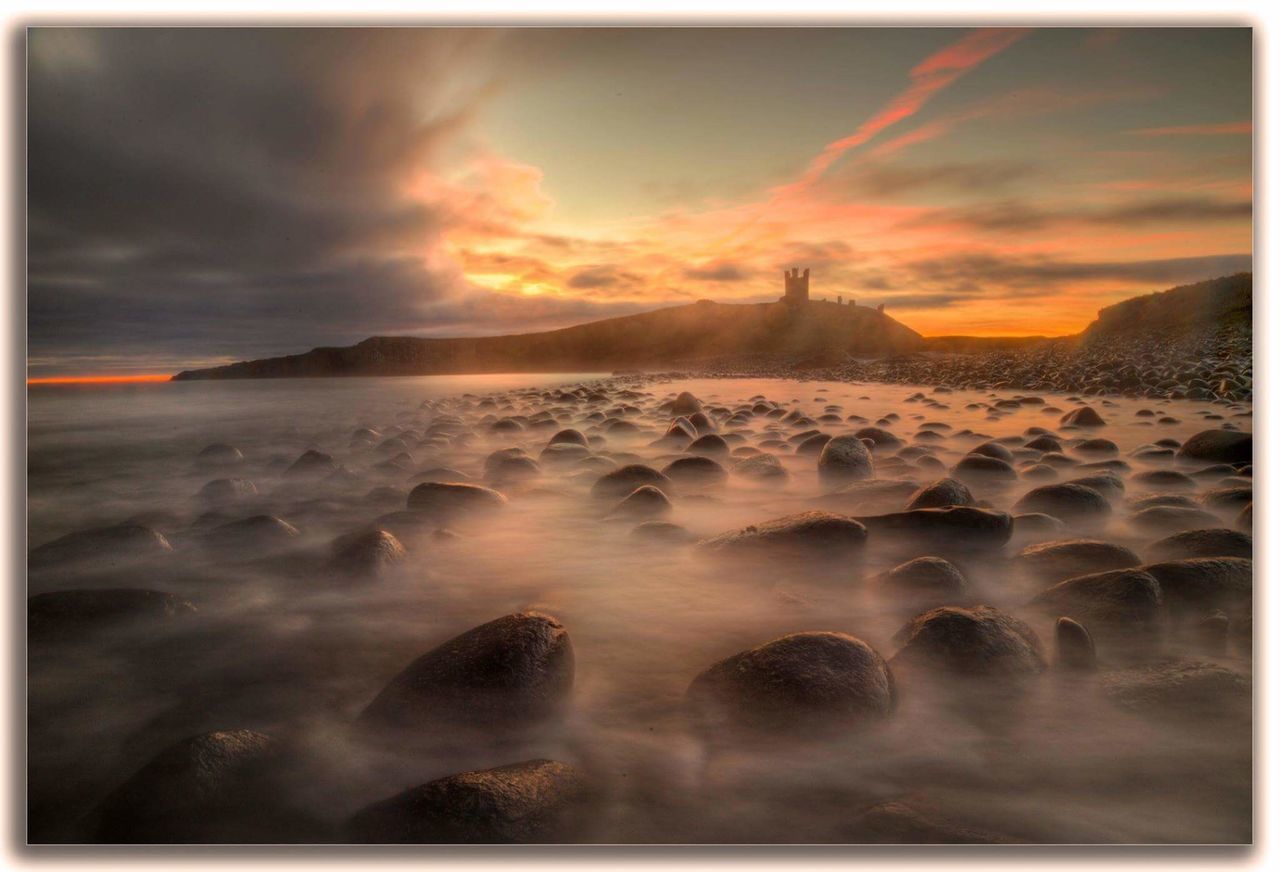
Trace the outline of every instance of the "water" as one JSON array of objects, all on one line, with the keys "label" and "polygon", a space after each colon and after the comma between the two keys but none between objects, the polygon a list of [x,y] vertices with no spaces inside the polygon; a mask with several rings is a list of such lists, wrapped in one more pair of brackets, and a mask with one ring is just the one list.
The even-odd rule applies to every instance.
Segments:
[{"label": "water", "polygon": [[[900,682],[900,708],[886,727],[815,745],[726,746],[698,736],[686,716],[684,693],[693,677],[714,661],[791,632],[830,629],[858,636],[889,658],[894,634],[915,611],[881,597],[867,580],[911,555],[911,542],[873,543],[864,561],[836,567],[722,564],[685,547],[642,545],[588,493],[596,475],[546,466],[540,479],[502,486],[512,502],[499,516],[458,525],[456,541],[406,540],[410,558],[372,583],[353,584],[327,570],[329,542],[398,507],[367,503],[363,494],[380,485],[409,489],[409,475],[375,470],[387,455],[348,446],[355,428],[422,430],[442,410],[465,418],[477,435],[469,443],[410,448],[413,471],[448,466],[480,479],[489,452],[518,445],[536,457],[556,428],[501,435],[487,431],[492,418],[549,408],[565,413],[559,424],[594,433],[586,412],[634,402],[645,439],[607,441],[596,453],[663,466],[677,452],[650,444],[670,421],[655,405],[682,390],[732,409],[757,394],[816,416],[829,404],[873,422],[892,411],[901,417],[887,426],[907,442],[925,420],[1000,438],[1038,426],[1059,432],[1058,414],[1030,405],[989,420],[990,391],[932,395],[944,408],[905,402],[916,388],[775,380],[690,380],[628,385],[644,396],[575,407],[518,391],[594,380],[590,374],[197,382],[95,389],[49,388],[29,392],[29,532],[33,547],[72,531],[140,518],[172,539],[176,553],[144,568],[32,572],[29,593],[84,587],[153,587],[182,595],[200,608],[188,619],[128,626],[63,647],[33,650],[29,675],[31,840],[74,840],[80,818],[113,787],[173,741],[208,730],[245,727],[287,738],[306,761],[289,798],[334,832],[359,807],[435,777],[542,756],[579,764],[607,785],[584,839],[607,842],[840,842],[858,838],[857,810],[894,797],[925,797],[947,818],[1019,840],[1050,842],[1238,842],[1251,837],[1250,723],[1206,729],[1194,719],[1135,716],[1106,700],[1091,679],[1065,683],[1051,673],[999,724],[956,714],[919,683]],[[399,747],[373,746],[349,729],[355,716],[402,666],[437,644],[480,623],[530,606],[554,615],[570,630],[578,662],[573,703],[564,721],[506,745],[438,740]],[[733,475],[726,487],[677,495],[671,519],[700,537],[814,507],[861,515],[901,509],[901,497],[877,506],[825,497],[814,458],[780,454],[791,476],[783,487],[763,487]],[[1159,438],[1184,439],[1227,421],[1249,431],[1248,408],[1184,402],[1094,398],[1109,426],[1095,433],[1118,443],[1120,457]],[[1018,537],[1002,554],[956,557],[980,600],[1026,619],[1049,647],[1053,619],[1026,606],[1033,592],[1005,559],[1032,538]],[[293,523],[302,533],[284,552],[263,557],[200,550],[199,534],[215,522],[267,512]],[[192,467],[197,451],[215,441],[240,447],[260,498],[213,515],[194,495],[215,474]],[[286,484],[283,468],[313,447],[356,473],[351,487]],[[1132,528],[1122,498],[1106,525],[1065,530],[1145,551],[1161,535]],[[1185,636],[1170,635],[1160,654],[1211,661],[1251,676],[1248,642],[1210,656]],[[974,490],[996,509],[1008,509],[1033,483]],[[951,436],[934,445],[948,468],[983,438]],[[757,416],[742,435],[754,446],[775,422]],[[926,483],[943,474],[912,468],[891,475]],[[1179,419],[1174,425],[1134,416],[1142,407]],[[834,435],[865,425],[843,421],[819,426]],[[1063,412],[1076,407],[1063,396],[1044,396]]]}]

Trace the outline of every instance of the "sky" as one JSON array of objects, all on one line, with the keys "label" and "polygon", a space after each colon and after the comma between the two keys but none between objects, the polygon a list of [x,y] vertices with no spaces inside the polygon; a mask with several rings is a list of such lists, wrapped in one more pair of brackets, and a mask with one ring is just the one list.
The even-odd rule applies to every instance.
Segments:
[{"label": "sky", "polygon": [[786,267],[811,268],[811,295],[878,306],[924,335],[1059,335],[1082,330],[1101,307],[1134,295],[1252,268],[1252,31],[1245,29],[692,28],[688,29],[35,29],[28,32],[28,376],[143,376],[355,342],[372,335],[455,336],[528,332],[695,301],[762,302],[778,298]]}]

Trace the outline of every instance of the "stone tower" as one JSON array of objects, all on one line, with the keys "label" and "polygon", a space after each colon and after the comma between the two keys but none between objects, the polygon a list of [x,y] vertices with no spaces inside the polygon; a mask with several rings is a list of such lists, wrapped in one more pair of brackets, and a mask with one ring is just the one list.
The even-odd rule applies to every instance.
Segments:
[{"label": "stone tower", "polygon": [[810,271],[807,267],[801,275],[799,267],[784,272],[785,292],[781,301],[790,305],[802,306],[809,302],[809,283]]}]

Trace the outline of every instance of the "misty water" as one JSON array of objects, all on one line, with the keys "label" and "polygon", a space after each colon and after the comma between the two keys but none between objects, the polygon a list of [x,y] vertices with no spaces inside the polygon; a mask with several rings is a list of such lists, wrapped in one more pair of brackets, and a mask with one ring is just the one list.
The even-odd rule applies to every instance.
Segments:
[{"label": "misty water", "polygon": [[[1020,842],[1239,842],[1251,839],[1252,724],[1248,709],[1221,712],[1213,695],[1153,710],[1123,706],[1104,691],[1110,676],[1169,659],[1211,663],[1252,679],[1251,640],[1235,630],[1227,647],[1206,649],[1197,633],[1172,626],[1137,652],[1099,642],[1096,673],[1066,674],[1052,667],[1055,614],[1028,605],[1043,585],[1020,575],[1011,557],[1031,542],[1087,536],[1126,546],[1141,554],[1169,533],[1130,525],[1131,501],[1160,491],[1129,481],[1106,520],[1039,535],[1018,529],[1003,549],[946,553],[968,578],[972,602],[1004,608],[1036,630],[1051,666],[1012,703],[985,707],[979,716],[937,685],[897,672],[897,710],[883,723],[819,741],[733,741],[700,733],[687,714],[686,689],[707,665],[791,632],[848,632],[889,659],[899,647],[893,636],[920,608],[885,594],[873,579],[904,560],[936,552],[911,538],[871,534],[863,558],[840,563],[725,560],[679,541],[642,541],[590,488],[608,466],[639,462],[660,469],[682,453],[680,444],[658,443],[674,416],[660,405],[684,390],[696,395],[740,456],[768,441],[790,476],[765,483],[732,473],[722,485],[675,487],[669,516],[697,539],[812,508],[862,517],[903,510],[911,488],[881,496],[831,495],[817,476],[817,454],[799,454],[787,439],[808,428],[839,436],[880,422],[904,444],[876,448],[877,477],[929,484],[978,444],[1042,427],[1061,436],[1065,454],[1082,463],[1104,459],[1075,452],[1076,440],[1112,439],[1131,470],[1194,469],[1167,457],[1133,458],[1134,448],[1224,425],[1253,430],[1247,405],[1086,397],[1108,424],[1091,431],[1063,429],[1059,417],[1082,404],[1063,396],[992,411],[1012,391],[933,393],[929,387],[764,380],[653,380],[564,374],[198,383],[29,390],[29,547],[36,548],[69,533],[133,520],[162,532],[174,551],[135,562],[88,559],[67,567],[32,567],[28,593],[89,588],[150,588],[174,593],[198,610],[166,620],[138,620],[29,646],[29,839],[79,841],[84,819],[118,785],[173,742],[206,731],[248,728],[287,740],[299,759],[281,799],[317,822],[316,838],[343,840],[343,822],[364,805],[442,776],[545,756],[579,766],[602,786],[579,839],[596,842],[843,842],[860,840],[860,810],[891,799],[927,802],[938,818]],[[352,727],[361,710],[412,659],[476,625],[526,608],[554,615],[569,631],[577,664],[572,699],[564,715],[518,736],[489,737],[447,732],[374,742]],[[502,511],[449,524],[456,538],[398,530],[409,556],[373,578],[351,579],[330,567],[332,541],[400,510],[419,473],[443,467],[485,484],[485,459],[495,450],[519,446],[536,460],[556,430],[573,427],[588,435],[596,462],[542,463],[539,476],[492,483],[510,499]],[[258,552],[209,546],[209,529],[262,513],[281,517],[301,535]],[[794,425],[759,413],[740,426],[724,420],[756,396],[823,421]],[[328,453],[347,473],[303,480],[283,473],[308,448]],[[216,504],[196,496],[209,480],[230,476],[254,481],[258,495]],[[1004,512],[1040,480],[970,486],[979,501]],[[201,468],[196,455],[213,442],[237,447],[245,461],[231,471]],[[905,445],[922,445],[940,464],[889,461]],[[1189,498],[1242,481],[1223,475],[1195,478]],[[609,418],[630,420],[636,433],[605,435]],[[432,422],[448,414],[465,424],[428,435]],[[522,416],[522,429],[493,429],[495,420]],[[584,384],[606,396],[557,396]],[[1217,510],[1223,527],[1236,527],[1236,508]],[[376,430],[376,439],[352,442],[361,428]],[[1097,472],[1063,468],[1060,479]],[[929,422],[940,438],[916,437]]]}]

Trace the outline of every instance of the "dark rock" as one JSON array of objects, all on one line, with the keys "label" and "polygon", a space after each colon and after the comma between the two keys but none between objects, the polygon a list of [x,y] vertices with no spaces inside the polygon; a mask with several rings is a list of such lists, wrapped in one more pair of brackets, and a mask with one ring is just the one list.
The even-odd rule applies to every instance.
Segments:
[{"label": "dark rock", "polygon": [[331,456],[315,450],[307,450],[283,473],[289,477],[316,477],[333,473],[337,468]]},{"label": "dark rock", "polygon": [[587,781],[579,769],[563,763],[539,759],[486,770],[467,772],[438,779],[368,806],[355,814],[348,824],[348,836],[354,844],[537,844],[571,840],[579,829],[589,793]]},{"label": "dark rock", "polygon": [[589,443],[585,435],[578,430],[569,428],[561,430],[552,436],[548,442],[548,446],[562,444],[579,445],[585,448],[589,448]]},{"label": "dark rock", "polygon": [[1185,531],[1169,536],[1150,545],[1147,550],[1152,557],[1161,560],[1176,560],[1184,558],[1223,557],[1253,558],[1253,546],[1251,534],[1224,528],[1210,528]]},{"label": "dark rock", "polygon": [[523,612],[503,617],[472,629],[442,644],[413,661],[395,677],[361,713],[362,722],[404,729],[421,729],[444,723],[457,723],[484,729],[518,729],[540,722],[562,710],[571,694],[574,677],[574,654],[567,631],[556,619],[536,612]]},{"label": "dark rock", "polygon": [[640,464],[631,464],[619,468],[603,475],[593,484],[592,495],[598,498],[620,499],[626,496],[640,486],[649,485],[665,490],[671,488],[672,482],[667,476],[648,466]]},{"label": "dark rock", "polygon": [[901,648],[889,663],[895,667],[899,664],[920,666],[950,674],[1020,679],[1040,674],[1046,666],[1041,645],[1033,630],[1020,620],[989,606],[976,606],[971,608],[945,607],[931,610],[915,617],[894,636]]},{"label": "dark rock", "polygon": [[30,552],[28,564],[32,569],[90,563],[103,568],[164,556],[174,551],[167,538],[152,528],[138,524],[126,523],[107,527],[73,532],[36,548]]},{"label": "dark rock", "polygon": [[660,516],[668,513],[673,509],[670,501],[664,493],[659,489],[650,485],[644,485],[635,490],[621,501],[613,510],[612,515],[633,518],[647,518]]},{"label": "dark rock", "polygon": [[1190,490],[1196,487],[1195,481],[1188,476],[1175,470],[1152,470],[1137,473],[1130,479],[1134,484],[1154,490]]},{"label": "dark rock", "polygon": [[704,730],[716,735],[731,727],[805,735],[823,734],[855,728],[887,719],[895,708],[895,690],[892,676],[882,657],[863,641],[839,632],[807,632],[788,635],[722,660],[702,672],[689,686],[688,701]]},{"label": "dark rock", "polygon": [[955,599],[966,595],[968,591],[968,582],[961,570],[949,561],[939,557],[923,556],[899,565],[880,576],[879,582],[884,589],[907,597],[914,601],[919,599],[938,600]]},{"label": "dark rock", "polygon": [[1166,723],[1179,724],[1197,720],[1216,722],[1235,720],[1243,725],[1249,722],[1252,700],[1252,683],[1247,675],[1215,664],[1200,662],[1175,660],[1152,665],[1110,672],[1103,677],[1103,691],[1107,698],[1122,708],[1137,714],[1157,718]]},{"label": "dark rock", "polygon": [[1084,406],[1064,414],[1059,421],[1063,426],[1086,427],[1100,427],[1105,426],[1106,422],[1094,409],[1088,406]]},{"label": "dark rock", "polygon": [[1160,533],[1164,533],[1214,527],[1221,522],[1217,516],[1199,509],[1179,506],[1158,505],[1146,508],[1130,516],[1129,521],[1135,527],[1141,530]]},{"label": "dark rock", "polygon": [[335,540],[332,545],[333,554],[332,565],[341,572],[357,575],[375,575],[392,565],[401,561],[407,556],[406,550],[400,541],[390,532],[379,528],[346,535]]},{"label": "dark rock", "polygon": [[28,600],[28,634],[32,641],[64,640],[75,641],[91,633],[128,623],[145,621],[159,623],[196,612],[196,606],[169,593],[157,590],[117,588],[55,591],[33,595]]},{"label": "dark rock", "polygon": [[212,529],[203,537],[206,546],[227,552],[231,556],[251,557],[294,545],[301,534],[297,528],[276,516],[261,514],[223,524]]},{"label": "dark rock", "polygon": [[1097,663],[1095,646],[1091,635],[1083,625],[1069,617],[1064,616],[1057,619],[1055,626],[1056,665],[1061,668],[1082,671],[1090,671],[1096,669]]},{"label": "dark rock", "polygon": [[737,462],[732,468],[734,473],[757,482],[773,482],[782,483],[789,479],[789,474],[775,455],[766,453],[760,453]]},{"label": "dark rock", "polygon": [[1191,558],[1147,564],[1141,568],[1158,581],[1171,614],[1178,616],[1200,616],[1216,609],[1225,610],[1229,615],[1252,611],[1253,564],[1251,559],[1235,557],[1215,557],[1210,558]]},{"label": "dark rock", "polygon": [[1107,517],[1111,511],[1111,505],[1102,494],[1092,488],[1083,485],[1070,483],[1061,483],[1040,486],[1031,490],[1015,503],[1013,510],[1019,513],[1041,513],[1048,514],[1066,521],[1095,520]]},{"label": "dark rock", "polygon": [[1016,470],[1007,462],[998,458],[971,454],[962,458],[951,470],[952,476],[968,483],[981,484],[1017,481],[1018,476]]},{"label": "dark rock", "polygon": [[420,512],[442,522],[451,522],[460,518],[493,512],[507,505],[507,498],[498,491],[472,484],[439,482],[427,482],[417,485],[410,493],[407,500],[407,508],[412,511]]},{"label": "dark rock", "polygon": [[1073,539],[1040,543],[1024,548],[1014,560],[1017,565],[1043,581],[1056,581],[1087,574],[1138,566],[1143,562],[1136,553],[1126,547],[1098,540],[1082,539]]},{"label": "dark rock", "polygon": [[1201,431],[1190,438],[1178,449],[1178,456],[1185,459],[1213,463],[1251,463],[1253,453],[1252,434],[1222,429]]},{"label": "dark rock", "polygon": [[630,532],[634,538],[650,542],[672,544],[687,544],[697,539],[687,528],[678,524],[659,521],[649,521],[638,525]]},{"label": "dark rock", "polygon": [[196,459],[197,464],[204,467],[222,467],[235,466],[244,462],[244,456],[240,450],[230,445],[222,443],[215,443],[207,446],[198,453]]},{"label": "dark rock", "polygon": [[199,492],[198,496],[207,502],[216,503],[225,503],[254,497],[258,495],[258,490],[252,481],[244,479],[238,479],[224,478],[211,481],[204,485]]},{"label": "dark rock", "polygon": [[813,560],[836,559],[861,551],[867,540],[867,529],[862,523],[850,517],[821,511],[809,511],[782,517],[705,539],[699,543],[699,549],[709,553],[731,555],[788,557]]},{"label": "dark rock", "polygon": [[1032,603],[1061,615],[1065,615],[1089,626],[1129,633],[1135,631],[1151,631],[1157,628],[1161,615],[1162,598],[1161,587],[1157,579],[1142,569],[1127,568],[1075,577],[1058,583],[1037,595]]},{"label": "dark rock", "polygon": [[694,455],[678,458],[662,469],[661,474],[678,486],[697,489],[723,485],[728,480],[728,472],[716,461],[709,456]]},{"label": "dark rock", "polygon": [[859,480],[871,479],[874,475],[874,467],[871,456],[859,437],[846,435],[836,437],[827,442],[823,447],[818,460],[818,477],[826,486],[837,485]]},{"label": "dark rock", "polygon": [[976,501],[965,484],[954,478],[941,478],[928,485],[921,488],[913,495],[907,504],[907,510],[934,508],[943,508],[953,506],[972,506]]},{"label": "dark rock", "polygon": [[1001,547],[1012,536],[1012,517],[1006,513],[971,507],[952,506],[945,508],[921,509],[859,518],[877,537],[884,535],[894,542],[925,548],[971,549],[976,550]]},{"label": "dark rock", "polygon": [[702,404],[695,396],[686,391],[679,394],[671,406],[670,413],[676,416],[685,416],[693,414],[702,410]]},{"label": "dark rock", "polygon": [[712,457],[728,457],[730,453],[729,445],[722,436],[714,433],[709,433],[698,438],[685,449],[690,453]]}]

